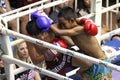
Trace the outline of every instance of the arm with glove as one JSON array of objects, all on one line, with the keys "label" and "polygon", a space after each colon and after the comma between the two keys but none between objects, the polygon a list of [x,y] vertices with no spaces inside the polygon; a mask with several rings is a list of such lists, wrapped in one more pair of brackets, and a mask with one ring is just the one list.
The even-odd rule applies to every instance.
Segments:
[{"label": "arm with glove", "polygon": [[77,18],[76,21],[77,19],[78,24],[83,25],[86,33],[89,35],[93,36],[97,35],[98,31],[98,28],[96,24],[91,20],[87,18],[80,18],[82,19]]}]

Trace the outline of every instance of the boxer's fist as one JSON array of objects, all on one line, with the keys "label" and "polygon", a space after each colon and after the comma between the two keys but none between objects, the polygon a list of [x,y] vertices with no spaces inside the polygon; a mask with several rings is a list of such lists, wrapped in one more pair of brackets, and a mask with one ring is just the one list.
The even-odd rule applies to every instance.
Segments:
[{"label": "boxer's fist", "polygon": [[[45,53],[44,55],[47,62],[48,61],[53,61],[51,60],[55,59],[56,56],[59,56],[60,53],[57,51],[52,49],[48,49]],[[67,44],[61,39],[54,39],[52,42],[52,44],[57,46],[58,47],[67,48]]]},{"label": "boxer's fist", "polygon": [[93,36],[97,35],[98,31],[98,30],[97,26],[92,22],[93,21],[87,20],[84,25],[85,32],[89,35]]},{"label": "boxer's fist", "polygon": [[81,18],[79,22],[80,25],[85,24],[86,20],[89,20],[86,18]]},{"label": "boxer's fist", "polygon": [[55,39],[54,39],[51,43],[55,45],[63,48],[67,48],[68,47],[64,40],[57,38]]}]

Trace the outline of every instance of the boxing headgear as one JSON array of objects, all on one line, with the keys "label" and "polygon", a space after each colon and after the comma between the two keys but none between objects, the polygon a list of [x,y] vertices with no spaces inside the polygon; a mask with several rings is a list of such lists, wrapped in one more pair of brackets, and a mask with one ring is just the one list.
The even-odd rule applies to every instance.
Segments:
[{"label": "boxing headgear", "polygon": [[45,32],[49,30],[50,26],[50,24],[54,21],[52,20],[45,14],[46,13],[40,10],[38,10],[34,12],[31,14],[31,20],[36,20],[36,27],[42,31],[40,32]]},{"label": "boxing headgear", "polygon": [[44,16],[39,16],[36,21],[36,27],[42,31],[40,32],[47,32],[48,31],[50,27],[50,23],[48,19]]}]

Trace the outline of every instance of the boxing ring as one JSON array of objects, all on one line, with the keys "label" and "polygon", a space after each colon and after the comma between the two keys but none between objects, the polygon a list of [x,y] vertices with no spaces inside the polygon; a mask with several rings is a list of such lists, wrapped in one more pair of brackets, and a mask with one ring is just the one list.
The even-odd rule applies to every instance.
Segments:
[{"label": "boxing ring", "polygon": [[[61,48],[59,46],[59,48],[54,45],[51,44],[41,40],[36,39],[26,35],[22,34],[21,34],[18,32],[17,32],[7,29],[8,27],[8,21],[10,21],[14,19],[17,19],[17,21],[20,19],[18,18],[28,14],[29,14],[37,10],[48,8],[65,2],[69,0],[60,0],[56,1],[46,4],[42,4],[48,0],[43,0],[38,2],[37,3],[26,6],[9,12],[4,14],[0,15],[0,30],[1,38],[2,44],[1,42],[1,47],[4,52],[4,53],[1,52],[0,54],[3,61],[5,61],[5,72],[7,76],[7,79],[11,80],[15,80],[14,75],[20,73],[20,72],[25,70],[28,69],[35,69],[39,70],[42,74],[53,77],[54,78],[60,80],[74,80],[65,76],[63,76],[59,74],[57,74],[48,70],[43,69],[34,65],[26,63],[22,61],[18,60],[14,58],[13,59],[13,55],[12,48],[11,47],[15,45],[24,40],[36,44],[40,46],[43,46],[52,49],[54,49],[64,54],[66,54],[74,57],[84,59],[82,60],[87,60],[93,63],[107,67],[117,71],[120,71],[120,66],[106,62],[103,61],[89,56],[87,56],[83,54],[78,54],[78,52],[75,52],[67,49]],[[102,9],[102,1],[100,0],[92,0],[91,4],[92,4],[91,14],[84,16],[90,18],[94,20],[99,29],[99,32],[97,36],[96,36],[99,42],[102,40],[107,39],[109,38],[111,34],[118,33],[120,33],[120,29],[117,29],[106,34],[102,35],[101,34],[101,14],[110,10],[116,8],[120,7],[120,3],[118,3],[112,6]],[[13,70],[13,68],[12,64],[18,64],[24,67],[23,69],[19,68],[15,70]],[[10,42],[9,37],[9,36],[16,37],[20,38],[20,39]],[[36,5],[40,4],[42,5],[40,6],[32,9],[31,7]],[[30,9],[25,11],[20,11],[24,9]],[[97,10],[98,8],[102,10]],[[17,26],[19,27],[19,25]],[[19,28],[18,29],[19,32]],[[14,74],[13,73],[14,71]]]}]

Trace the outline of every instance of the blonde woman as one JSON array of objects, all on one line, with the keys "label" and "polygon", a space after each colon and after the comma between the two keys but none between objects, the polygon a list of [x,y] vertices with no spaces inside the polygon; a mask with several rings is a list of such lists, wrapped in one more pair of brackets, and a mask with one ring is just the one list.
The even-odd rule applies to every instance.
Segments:
[{"label": "blonde woman", "polygon": [[[31,59],[29,55],[27,45],[25,41],[24,41],[20,43],[15,46],[14,51],[14,57],[27,63],[32,63]],[[32,69],[29,69],[25,71],[16,75],[15,76],[16,80],[41,80],[41,78],[39,74],[40,73]],[[15,68],[18,68],[22,66],[16,65],[15,64]]]}]

